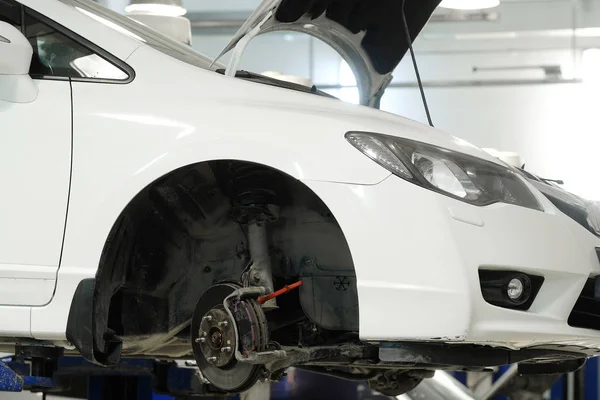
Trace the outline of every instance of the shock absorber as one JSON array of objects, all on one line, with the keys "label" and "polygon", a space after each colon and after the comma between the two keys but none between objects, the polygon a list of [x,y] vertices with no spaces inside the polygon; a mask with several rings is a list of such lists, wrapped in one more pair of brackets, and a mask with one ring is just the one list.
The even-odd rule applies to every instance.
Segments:
[{"label": "shock absorber", "polygon": [[[271,262],[268,250],[267,231],[266,222],[251,221],[248,225],[248,235],[249,249],[252,263],[249,269],[249,285],[262,286],[266,288],[268,293],[273,293],[274,289],[272,274]],[[265,309],[272,309],[277,308],[276,299],[274,298],[261,305]]]},{"label": "shock absorber", "polygon": [[[281,184],[281,180],[277,174],[267,168],[253,164],[238,162],[231,162],[227,168],[229,177],[229,193],[233,201],[232,218],[241,224],[247,225],[249,251],[251,259],[251,263],[243,279],[245,284],[252,286],[262,286],[266,288],[268,293],[272,293],[274,289],[271,261],[269,253],[268,230],[268,224],[278,218],[280,199],[278,195]],[[277,308],[276,299],[274,298],[265,302],[262,306],[265,310]]]}]

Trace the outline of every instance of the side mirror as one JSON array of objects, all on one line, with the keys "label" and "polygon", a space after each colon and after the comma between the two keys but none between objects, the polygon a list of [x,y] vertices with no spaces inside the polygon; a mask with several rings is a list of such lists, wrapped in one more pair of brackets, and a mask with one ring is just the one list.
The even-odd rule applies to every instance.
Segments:
[{"label": "side mirror", "polygon": [[18,29],[7,23],[0,21],[0,100],[18,103],[27,103],[32,102],[38,97],[38,88],[29,75],[29,70],[33,54],[33,50],[31,45],[27,39]]}]

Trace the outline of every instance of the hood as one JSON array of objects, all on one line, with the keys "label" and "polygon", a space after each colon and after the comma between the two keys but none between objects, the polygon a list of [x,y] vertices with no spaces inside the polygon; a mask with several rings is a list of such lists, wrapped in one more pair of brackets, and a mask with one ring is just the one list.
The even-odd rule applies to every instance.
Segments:
[{"label": "hood", "polygon": [[296,31],[306,33],[319,39],[333,47],[349,64],[357,78],[357,83],[361,96],[361,105],[378,106],[379,99],[392,78],[392,73],[409,49],[409,40],[406,36],[403,20],[403,5],[411,42],[418,36],[441,0],[263,0],[217,58],[217,60],[232,49],[248,34],[259,29],[259,34],[276,31]]}]

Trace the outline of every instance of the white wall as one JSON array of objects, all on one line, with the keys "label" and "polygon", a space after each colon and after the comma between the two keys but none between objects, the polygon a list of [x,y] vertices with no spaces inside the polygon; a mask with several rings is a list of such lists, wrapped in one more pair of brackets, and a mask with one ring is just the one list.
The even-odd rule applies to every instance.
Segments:
[{"label": "white wall", "polygon": [[107,7],[118,12],[124,12],[125,8],[130,2],[129,0],[96,0],[101,4],[102,4]]},{"label": "white wall", "polygon": [[207,12],[211,13],[220,12],[239,12],[241,11],[249,13],[258,6],[261,0],[184,0],[184,6],[191,12]]},{"label": "white wall", "polygon": [[[527,169],[543,177],[564,180],[566,189],[593,200],[600,200],[600,156],[600,88],[583,84],[565,84],[561,85],[547,85],[455,88],[431,88],[426,90],[434,124],[439,128],[467,140],[480,147],[490,147],[521,152],[525,160]],[[418,91],[409,89],[391,89],[384,98],[382,105],[383,109],[425,122],[425,116]]]}]

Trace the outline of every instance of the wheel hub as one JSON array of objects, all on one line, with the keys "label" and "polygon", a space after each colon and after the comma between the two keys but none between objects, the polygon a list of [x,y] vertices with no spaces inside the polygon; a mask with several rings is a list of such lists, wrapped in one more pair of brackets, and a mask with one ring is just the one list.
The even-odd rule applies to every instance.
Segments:
[{"label": "wheel hub", "polygon": [[226,366],[234,357],[234,352],[236,343],[233,322],[224,310],[222,306],[216,306],[204,315],[200,324],[198,335],[198,339],[202,353],[208,362],[220,368]]},{"label": "wheel hub", "polygon": [[214,328],[212,329],[211,330],[212,334],[211,335],[211,342],[210,344],[213,349],[220,349],[222,345],[223,339],[223,337],[221,332],[218,328]]},{"label": "wheel hub", "polygon": [[257,382],[264,370],[262,365],[240,362],[235,357],[236,349],[244,356],[254,352],[266,351],[269,340],[269,328],[261,305],[255,299],[234,299],[229,303],[232,316],[224,309],[223,301],[241,286],[231,283],[223,283],[212,286],[199,299],[195,309],[191,325],[191,342],[195,360],[202,375],[215,389],[228,393],[238,393],[248,390]]}]

